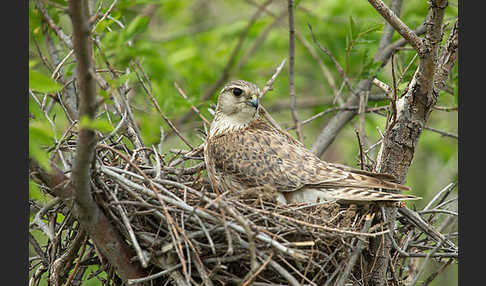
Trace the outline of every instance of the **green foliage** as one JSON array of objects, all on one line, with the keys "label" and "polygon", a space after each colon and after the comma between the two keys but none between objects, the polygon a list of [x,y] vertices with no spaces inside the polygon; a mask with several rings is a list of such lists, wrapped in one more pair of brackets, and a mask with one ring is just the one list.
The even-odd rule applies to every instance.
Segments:
[{"label": "green foliage", "polygon": [[31,179],[29,179],[29,199],[38,201],[45,202],[47,199],[43,192],[41,192],[41,191],[36,183]]},{"label": "green foliage", "polygon": [[49,159],[48,155],[46,151],[46,147],[52,145],[54,141],[53,138],[53,134],[51,130],[46,123],[42,122],[30,122],[29,125],[29,155],[38,162],[40,166],[50,171],[50,166]]},{"label": "green foliage", "polygon": [[29,88],[35,91],[41,92],[44,93],[49,93],[59,91],[61,90],[62,86],[50,78],[39,72],[34,70],[29,70]]},{"label": "green foliage", "polygon": [[80,120],[79,123],[79,127],[82,128],[87,128],[97,130],[101,132],[110,132],[114,129],[113,128],[112,124],[107,120],[102,118],[96,119],[91,119],[87,116],[83,116]]}]

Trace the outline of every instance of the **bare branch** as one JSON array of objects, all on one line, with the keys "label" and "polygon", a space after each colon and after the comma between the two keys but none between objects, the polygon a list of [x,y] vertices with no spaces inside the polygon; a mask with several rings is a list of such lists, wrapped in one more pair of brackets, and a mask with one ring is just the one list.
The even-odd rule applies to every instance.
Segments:
[{"label": "bare branch", "polygon": [[[332,118],[330,120],[325,127],[320,133],[311,148],[311,151],[320,157],[323,153],[330,145],[345,125],[357,114],[357,110],[345,110],[347,109],[341,111]],[[356,90],[362,92],[370,89],[371,84],[371,80],[361,80],[358,84]],[[359,97],[355,96],[350,96],[343,107],[354,107],[359,105]]]},{"label": "bare branch", "polygon": [[249,21],[245,29],[241,34],[236,45],[231,54],[220,76],[213,85],[208,88],[203,94],[202,99],[204,101],[208,100],[223,83],[229,78],[231,69],[232,69],[236,60],[238,54],[242,47],[243,43],[247,36],[250,28],[256,21],[260,16],[264,10],[269,4],[273,2],[273,0],[268,0],[264,3],[263,3],[253,15]]},{"label": "bare branch", "polygon": [[383,1],[379,0],[367,0],[383,17],[389,23],[394,27],[396,31],[406,39],[409,43],[418,53],[422,53],[423,46],[422,41],[410,28],[403,23],[394,11],[387,7]]},{"label": "bare branch", "polygon": [[72,49],[73,47],[73,43],[72,43],[70,38],[64,33],[62,29],[58,27],[48,14],[47,11],[43,5],[40,0],[35,0],[35,4],[38,9],[42,15],[43,19],[56,34],[63,42],[68,48],[68,49]]},{"label": "bare branch", "polygon": [[[196,107],[191,104],[191,109],[208,125],[210,125],[210,123],[200,112]],[[174,85],[178,92],[185,100],[189,102],[189,98],[186,96],[184,92],[177,83],[178,82],[174,82]]]},{"label": "bare branch", "polygon": [[[383,49],[382,50],[378,50],[377,53],[374,58],[375,62],[383,62],[383,65],[386,64],[391,55],[391,53],[397,49],[402,47],[406,45],[407,44],[407,40],[403,38],[402,38],[390,44]],[[426,31],[426,27],[425,25],[421,25],[412,31],[418,36],[423,35]]]},{"label": "bare branch", "polygon": [[268,91],[272,90],[272,86],[278,76],[282,70],[286,62],[286,59],[283,59],[279,66],[278,66],[276,70],[272,76],[266,83],[262,90],[261,94],[259,95],[259,99],[261,99]]},{"label": "bare branch", "polygon": [[[87,226],[81,219],[82,226],[87,230],[89,236],[102,254],[112,265],[116,267],[118,274],[123,278],[127,279],[145,276],[146,274],[139,264],[131,262],[131,259],[135,254],[125,242],[119,233],[114,227],[106,215],[97,207],[92,209],[91,220]],[[54,165],[51,165],[52,169],[52,173],[48,173],[40,167],[36,162],[31,160],[28,168],[34,173],[38,180],[42,182],[52,190],[52,194],[61,198],[66,205],[72,205],[72,203],[75,191],[69,183],[69,179]],[[74,210],[75,217],[80,217],[80,209],[77,206]]]},{"label": "bare branch", "polygon": [[[359,240],[356,243],[355,248],[349,260],[348,261],[344,270],[341,274],[337,279],[336,283],[333,285],[341,285],[339,286],[345,285],[345,284],[350,273],[356,263],[359,256],[365,247],[364,242],[365,241]],[[362,229],[362,232],[367,232],[369,229],[374,215],[367,215],[365,219],[365,223]]]},{"label": "bare branch", "polygon": [[296,126],[296,131],[299,141],[303,143],[303,136],[300,118],[296,109],[296,103],[295,86],[294,77],[295,55],[295,35],[294,12],[294,0],[288,0],[288,6],[289,38],[289,77],[288,81],[289,87],[289,92],[291,100],[290,104],[291,114]]},{"label": "bare branch", "polygon": [[313,34],[312,28],[310,24],[308,24],[309,29],[311,33],[314,43],[318,46],[321,51],[328,55],[331,60],[334,64],[337,70],[343,79],[344,83],[345,81],[346,86],[352,93],[356,94],[353,88],[349,79],[344,71],[344,70],[339,63],[335,58],[331,52],[326,48],[321,45],[320,44],[317,40],[314,33]]},{"label": "bare branch", "polygon": [[438,96],[439,92],[445,87],[448,80],[449,74],[452,69],[457,61],[458,51],[458,19],[456,19],[450,35],[448,39],[445,47],[440,55],[437,70],[435,74],[434,81],[434,93]]},{"label": "bare branch", "polygon": [[[102,253],[118,270],[118,274],[124,279],[139,277],[144,273],[134,264],[128,262],[129,251],[124,242],[96,204],[91,195],[91,168],[96,140],[94,130],[82,126],[79,131],[76,155],[72,172],[72,180],[75,202],[78,209],[78,219],[83,227]],[[92,44],[89,35],[89,14],[87,1],[69,1],[69,9],[73,30],[73,47],[77,62],[77,71],[80,94],[79,118],[86,117],[93,120],[96,110],[96,84],[93,77],[94,71],[92,61]]]}]

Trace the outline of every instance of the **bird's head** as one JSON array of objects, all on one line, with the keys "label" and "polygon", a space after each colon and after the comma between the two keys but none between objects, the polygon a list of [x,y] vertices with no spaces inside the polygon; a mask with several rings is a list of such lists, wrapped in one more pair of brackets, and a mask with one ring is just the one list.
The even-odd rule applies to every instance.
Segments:
[{"label": "bird's head", "polygon": [[259,96],[261,92],[259,88],[255,84],[241,80],[234,80],[225,85],[221,91],[218,100],[215,117],[211,126],[211,133],[218,132],[225,132],[231,130],[237,130],[247,125],[249,122],[258,117]]},{"label": "bird's head", "polygon": [[234,80],[225,85],[221,91],[218,100],[216,111],[224,114],[230,117],[237,117],[243,121],[252,119],[257,112],[258,106],[258,99],[261,91],[255,84],[241,80]]}]

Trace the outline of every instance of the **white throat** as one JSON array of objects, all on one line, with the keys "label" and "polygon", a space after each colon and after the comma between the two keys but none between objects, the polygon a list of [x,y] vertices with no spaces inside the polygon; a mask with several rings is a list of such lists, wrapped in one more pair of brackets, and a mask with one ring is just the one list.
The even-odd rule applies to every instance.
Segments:
[{"label": "white throat", "polygon": [[215,136],[226,132],[237,131],[246,128],[253,119],[246,116],[238,116],[238,114],[234,114],[233,116],[229,116],[220,112],[216,112],[215,116],[211,124],[209,137]]}]

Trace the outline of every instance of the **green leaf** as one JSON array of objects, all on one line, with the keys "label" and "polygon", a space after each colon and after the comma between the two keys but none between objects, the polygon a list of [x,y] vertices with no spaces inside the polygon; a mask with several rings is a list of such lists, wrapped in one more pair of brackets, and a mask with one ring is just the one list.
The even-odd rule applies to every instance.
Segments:
[{"label": "green leaf", "polygon": [[174,65],[181,62],[186,61],[193,58],[196,54],[196,51],[194,47],[188,47],[181,49],[178,51],[173,53],[169,59],[172,65],[173,64]]},{"label": "green leaf", "polygon": [[365,30],[359,33],[362,35],[365,35],[382,29],[384,25],[382,24],[375,24]]},{"label": "green leaf", "polygon": [[[130,83],[132,83],[136,81],[137,79],[136,73],[132,72],[131,73],[125,74],[119,77],[116,81],[116,87],[118,87],[122,85],[127,81]],[[112,87],[113,89],[113,86]]]},{"label": "green leaf", "polygon": [[114,129],[110,122],[108,120],[104,119],[95,119],[93,120],[86,116],[83,116],[80,121],[79,124],[80,128],[88,128],[97,130],[101,132],[110,132]]},{"label": "green leaf", "polygon": [[359,32],[355,21],[354,20],[352,16],[349,16],[350,25],[351,35],[352,39],[353,39],[357,36]]},{"label": "green leaf", "polygon": [[50,78],[34,70],[29,69],[29,88],[36,91],[44,93],[50,93],[60,91],[63,87]]},{"label": "green leaf", "polygon": [[34,200],[42,201],[46,202],[47,200],[46,196],[43,194],[37,184],[31,179],[29,179],[29,199]]},{"label": "green leaf", "polygon": [[54,143],[52,131],[44,124],[40,122],[35,122],[30,124],[29,125],[29,156],[38,162],[41,167],[45,169],[49,172],[51,169],[49,161],[49,157],[45,149],[45,147],[53,144]]},{"label": "green leaf", "polygon": [[100,33],[107,29],[107,27],[108,27],[114,23],[114,20],[108,19],[104,19],[106,20],[101,21],[96,24],[95,31],[96,33]]},{"label": "green leaf", "polygon": [[29,69],[32,69],[38,62],[39,61],[33,60],[29,60]]},{"label": "green leaf", "polygon": [[126,27],[124,31],[124,35],[125,39],[128,39],[133,37],[136,33],[140,33],[142,32],[146,29],[149,19],[148,17],[142,16],[138,16]]}]

